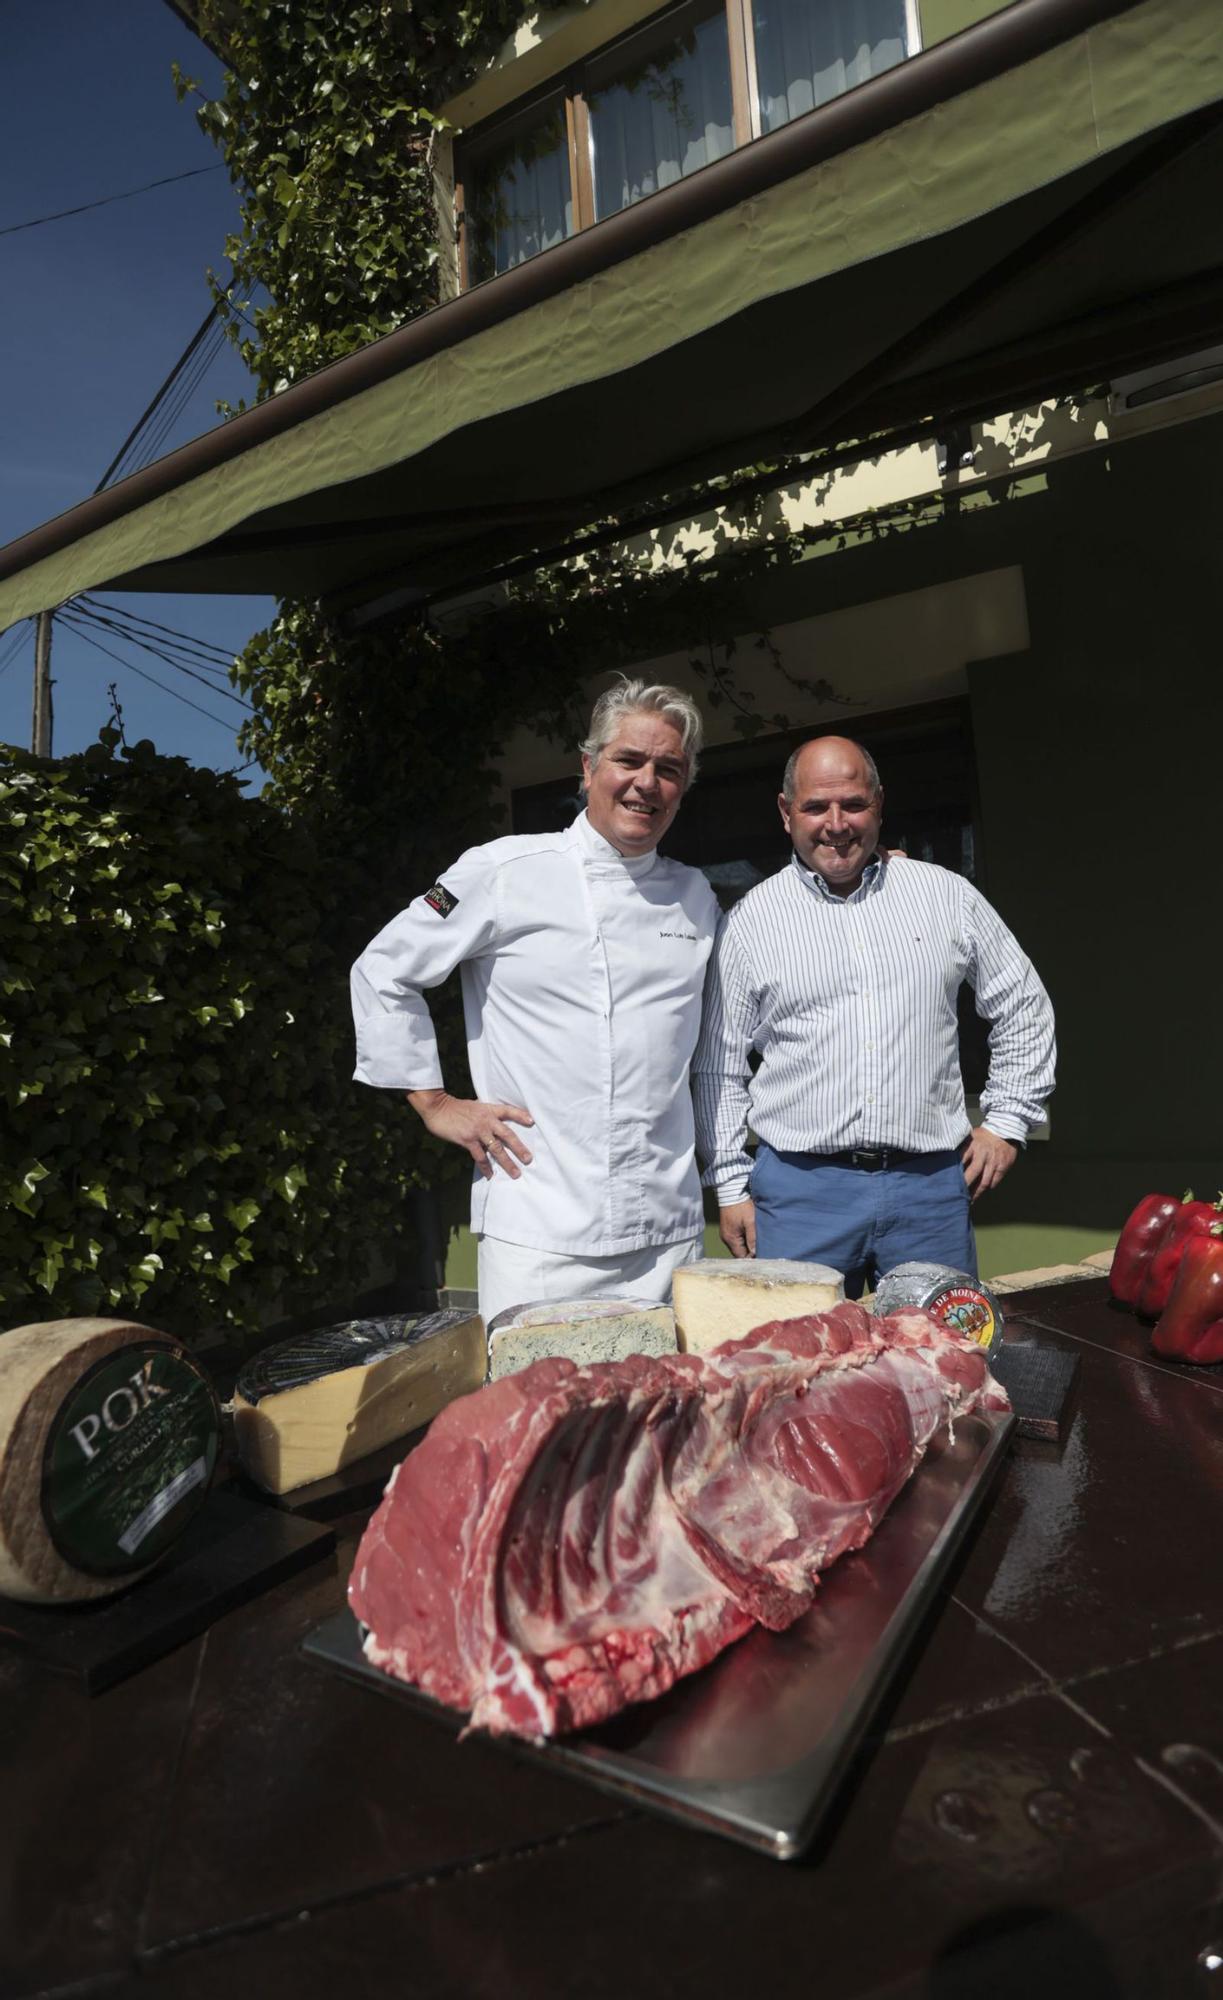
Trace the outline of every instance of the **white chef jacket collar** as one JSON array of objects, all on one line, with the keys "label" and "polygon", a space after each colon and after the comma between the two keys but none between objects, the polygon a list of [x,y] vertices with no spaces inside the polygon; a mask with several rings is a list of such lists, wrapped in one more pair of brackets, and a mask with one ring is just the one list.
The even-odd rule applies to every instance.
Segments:
[{"label": "white chef jacket collar", "polygon": [[594,828],[585,809],[574,822],[571,831],[588,867],[593,866],[597,872],[617,873],[622,872],[635,878],[647,874],[657,863],[657,850],[653,849],[642,855],[624,855]]}]

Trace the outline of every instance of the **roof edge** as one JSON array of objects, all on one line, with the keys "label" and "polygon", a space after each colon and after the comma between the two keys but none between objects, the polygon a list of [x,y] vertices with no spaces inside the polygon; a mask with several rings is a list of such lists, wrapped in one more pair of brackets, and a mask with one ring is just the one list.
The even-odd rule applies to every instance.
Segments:
[{"label": "roof edge", "polygon": [[1013,0],[1010,6],[782,127],[482,285],[425,312],[393,332],[333,363],[0,548],[0,581],[7,580],[153,501],[401,372],[802,172],[1042,54],[1096,24],[1131,11],[1142,0]]}]

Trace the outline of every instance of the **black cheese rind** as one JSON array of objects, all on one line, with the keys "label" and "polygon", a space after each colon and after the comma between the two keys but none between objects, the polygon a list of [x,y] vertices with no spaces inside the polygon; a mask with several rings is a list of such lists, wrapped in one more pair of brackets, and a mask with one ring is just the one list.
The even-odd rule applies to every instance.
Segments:
[{"label": "black cheese rind", "polygon": [[331,1475],[430,1422],[447,1403],[482,1386],[487,1366],[485,1325],[479,1314],[450,1309],[425,1315],[402,1315],[337,1323],[279,1344],[254,1357],[238,1375],[232,1404],[234,1444],[245,1471],[266,1490],[281,1494]]},{"label": "black cheese rind", "polygon": [[472,1314],[460,1309],[447,1309],[427,1315],[399,1315],[382,1318],[352,1319],[318,1329],[267,1349],[250,1360],[238,1374],[235,1388],[248,1404],[257,1405],[266,1395],[282,1393],[343,1369],[367,1366],[391,1353],[423,1342],[447,1328],[468,1322]]}]

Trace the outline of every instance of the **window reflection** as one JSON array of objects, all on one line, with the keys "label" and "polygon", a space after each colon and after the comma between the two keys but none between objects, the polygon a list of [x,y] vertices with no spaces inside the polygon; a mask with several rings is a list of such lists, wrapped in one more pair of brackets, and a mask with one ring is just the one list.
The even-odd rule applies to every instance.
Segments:
[{"label": "window reflection", "polygon": [[907,55],[906,0],[754,0],[753,15],[761,129],[765,134],[897,64]]},{"label": "window reflection", "polygon": [[573,206],[570,182],[565,107],[559,99],[539,118],[479,161],[473,173],[474,185],[466,202],[469,279],[474,283],[513,267],[566,238],[573,231]]},{"label": "window reflection", "polygon": [[612,214],[731,151],[734,141],[727,24],[724,12],[703,19],[685,33],[588,95],[596,219]]}]

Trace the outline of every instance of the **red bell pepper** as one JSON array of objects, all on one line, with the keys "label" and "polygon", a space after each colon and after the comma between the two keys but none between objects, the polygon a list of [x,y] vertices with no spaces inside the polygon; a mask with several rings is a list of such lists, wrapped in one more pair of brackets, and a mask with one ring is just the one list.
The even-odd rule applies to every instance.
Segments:
[{"label": "red bell pepper", "polygon": [[1173,1217],[1182,1208],[1182,1201],[1153,1192],[1142,1199],[1126,1221],[1117,1243],[1109,1273],[1110,1293],[1119,1303],[1134,1307],[1151,1258],[1166,1234]]},{"label": "red bell pepper", "polygon": [[1170,1220],[1167,1230],[1147,1264],[1136,1302],[1136,1310],[1142,1315],[1157,1318],[1167,1306],[1181,1259],[1189,1242],[1206,1236],[1223,1211],[1223,1195],[1214,1203],[1192,1200],[1190,1191]]},{"label": "red bell pepper", "polygon": [[1216,1220],[1205,1235],[1195,1235],[1186,1242],[1169,1300],[1152,1336],[1153,1349],[1162,1355],[1202,1365],[1223,1360],[1223,1224]]}]

